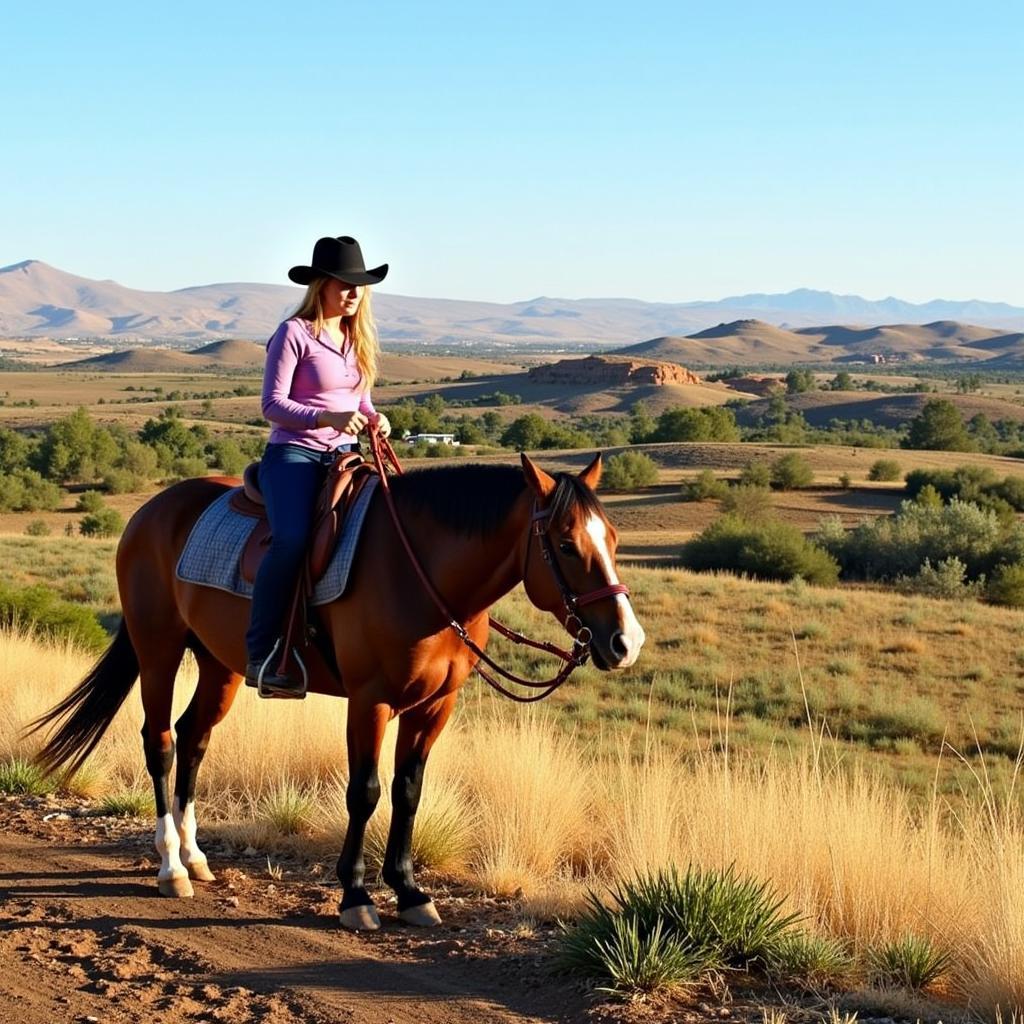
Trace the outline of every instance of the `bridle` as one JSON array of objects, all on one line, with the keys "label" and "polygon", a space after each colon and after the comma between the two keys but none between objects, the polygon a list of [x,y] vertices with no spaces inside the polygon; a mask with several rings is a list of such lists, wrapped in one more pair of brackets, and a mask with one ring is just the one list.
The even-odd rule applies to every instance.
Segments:
[{"label": "bridle", "polygon": [[564,625],[572,640],[572,651],[566,651],[552,643],[533,640],[511,629],[489,616],[489,625],[507,639],[553,655],[565,662],[555,677],[542,681],[529,680],[503,669],[472,639],[463,625],[455,618],[423,569],[400,520],[388,480],[388,465],[399,476],[403,470],[389,441],[373,426],[368,431],[371,454],[396,531],[424,588],[459,639],[479,659],[505,679],[529,689],[541,691],[530,696],[520,696],[507,689],[477,663],[474,668],[488,684],[507,698],[522,703],[531,703],[544,699],[565,682],[576,668],[581,667],[589,658],[592,633],[578,615],[580,609],[599,600],[630,592],[622,583],[612,584],[578,595],[573,592],[556,557],[550,538],[551,511],[534,503],[523,563],[522,577],[525,582],[534,537],[559,590],[566,614]]}]

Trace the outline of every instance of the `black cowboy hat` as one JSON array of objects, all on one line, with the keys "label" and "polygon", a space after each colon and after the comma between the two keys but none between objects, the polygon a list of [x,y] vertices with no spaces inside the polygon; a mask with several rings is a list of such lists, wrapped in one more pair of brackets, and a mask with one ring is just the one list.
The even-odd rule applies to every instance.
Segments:
[{"label": "black cowboy hat", "polygon": [[354,238],[347,236],[320,238],[315,244],[310,266],[294,266],[288,272],[288,277],[297,284],[307,285],[319,277],[331,277],[351,285],[375,285],[384,279],[388,271],[388,264],[383,264],[371,270],[366,269],[359,244]]}]

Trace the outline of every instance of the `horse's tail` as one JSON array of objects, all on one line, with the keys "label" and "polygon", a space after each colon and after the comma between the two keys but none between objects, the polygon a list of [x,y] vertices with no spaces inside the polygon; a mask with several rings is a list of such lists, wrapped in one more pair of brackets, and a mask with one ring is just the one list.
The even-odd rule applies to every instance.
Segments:
[{"label": "horse's tail", "polygon": [[138,678],[139,662],[123,619],[115,636],[105,652],[79,684],[56,706],[29,724],[28,732],[35,732],[63,719],[58,729],[35,756],[35,760],[48,774],[65,765],[70,774],[80,767],[101,739]]}]

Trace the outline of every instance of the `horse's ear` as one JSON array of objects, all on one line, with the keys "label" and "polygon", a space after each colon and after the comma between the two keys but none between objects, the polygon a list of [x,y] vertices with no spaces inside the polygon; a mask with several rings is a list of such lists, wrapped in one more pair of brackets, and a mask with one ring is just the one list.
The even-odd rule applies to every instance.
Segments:
[{"label": "horse's ear", "polygon": [[539,498],[547,498],[556,488],[556,480],[538,466],[534,464],[524,452],[521,456],[523,470],[528,483],[531,488]]},{"label": "horse's ear", "polygon": [[579,475],[579,479],[589,488],[596,491],[599,483],[602,471],[602,463],[601,454],[599,451],[592,461]]}]

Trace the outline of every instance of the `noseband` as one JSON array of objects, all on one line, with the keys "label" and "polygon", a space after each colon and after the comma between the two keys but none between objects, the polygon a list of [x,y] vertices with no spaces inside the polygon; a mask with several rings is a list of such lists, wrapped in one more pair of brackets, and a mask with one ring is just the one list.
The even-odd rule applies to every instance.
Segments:
[{"label": "noseband", "polygon": [[403,470],[389,441],[372,426],[369,431],[369,441],[374,463],[396,531],[423,586],[460,641],[482,661],[507,680],[531,689],[543,691],[530,696],[520,696],[508,690],[477,663],[473,667],[489,685],[508,698],[521,703],[533,703],[548,696],[564,683],[575,669],[582,666],[589,658],[592,633],[579,617],[578,609],[604,598],[630,593],[624,584],[612,584],[578,596],[571,589],[556,557],[549,537],[550,511],[534,505],[523,563],[523,579],[525,583],[533,536],[537,537],[542,557],[549,568],[559,589],[566,612],[565,627],[573,639],[572,650],[568,652],[551,643],[533,640],[511,629],[489,616],[489,625],[508,640],[554,655],[565,663],[555,677],[544,681],[529,680],[503,669],[470,637],[468,631],[452,614],[421,566],[400,520],[388,480],[387,464],[400,476]]}]

